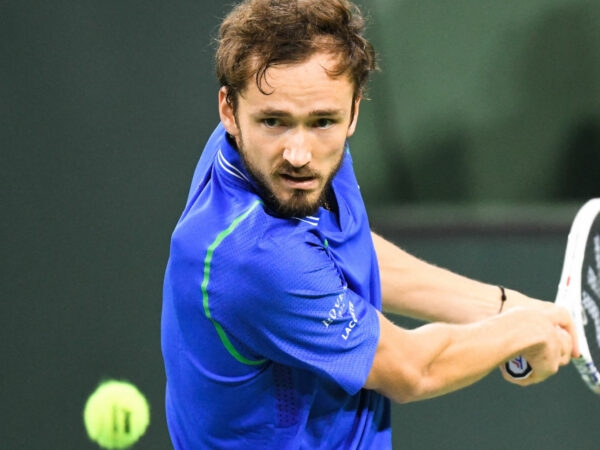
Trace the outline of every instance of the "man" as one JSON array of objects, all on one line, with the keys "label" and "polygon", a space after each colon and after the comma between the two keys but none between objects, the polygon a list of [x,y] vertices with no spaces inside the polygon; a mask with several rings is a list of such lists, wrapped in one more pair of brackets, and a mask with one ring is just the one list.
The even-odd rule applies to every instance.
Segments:
[{"label": "man", "polygon": [[[376,62],[372,46],[362,37],[363,21],[358,9],[346,0],[248,0],[237,6],[221,24],[216,62],[221,89],[217,100],[221,122],[208,141],[195,172],[185,210],[173,233],[170,258],[165,276],[162,339],[167,381],[166,405],[168,425],[175,448],[380,449],[391,448],[390,401],[405,402],[433,397],[467,386],[518,354],[524,354],[534,369],[530,377],[517,383],[525,385],[542,381],[577,354],[571,322],[565,310],[518,293],[470,280],[420,261],[371,232],[346,141],[355,132],[365,83]],[[437,322],[412,330],[402,330],[385,318],[381,309]]]}]

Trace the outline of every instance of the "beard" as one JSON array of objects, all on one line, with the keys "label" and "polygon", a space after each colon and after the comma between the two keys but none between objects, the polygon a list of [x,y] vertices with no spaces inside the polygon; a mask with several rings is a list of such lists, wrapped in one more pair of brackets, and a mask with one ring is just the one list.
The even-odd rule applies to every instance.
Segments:
[{"label": "beard", "polygon": [[322,175],[307,168],[295,168],[289,162],[284,161],[269,174],[261,173],[249,160],[244,149],[242,136],[236,146],[247,171],[254,182],[267,208],[276,215],[284,218],[312,216],[316,214],[321,206],[332,205],[334,198],[332,188],[332,181],[342,165],[343,157],[343,150],[335,167],[328,175],[320,193],[315,197],[313,192],[300,189],[292,190],[290,197],[284,200],[280,198],[268,182],[268,178],[282,172],[307,177],[323,178]]},{"label": "beard", "polygon": [[260,176],[252,175],[255,182],[265,203],[266,207],[276,215],[280,217],[288,218],[295,217],[303,217],[315,215],[318,211],[319,207],[325,203],[325,192],[331,187],[329,182],[319,196],[317,200],[311,200],[306,191],[300,190],[294,190],[290,198],[284,201],[279,199],[261,178]]}]

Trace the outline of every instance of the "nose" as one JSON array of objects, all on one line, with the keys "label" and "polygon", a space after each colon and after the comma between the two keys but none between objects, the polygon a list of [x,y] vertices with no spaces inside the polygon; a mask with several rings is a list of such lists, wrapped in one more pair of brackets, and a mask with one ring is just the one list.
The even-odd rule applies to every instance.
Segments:
[{"label": "nose", "polygon": [[287,161],[294,167],[302,167],[306,165],[310,162],[312,155],[306,144],[304,137],[301,134],[303,133],[298,132],[294,139],[287,143],[288,146],[284,148],[283,154],[283,158]]},{"label": "nose", "polygon": [[285,148],[283,154],[283,158],[287,161],[294,167],[300,168],[306,165],[310,162],[311,158],[311,152],[307,150],[302,148],[293,147],[291,148]]}]

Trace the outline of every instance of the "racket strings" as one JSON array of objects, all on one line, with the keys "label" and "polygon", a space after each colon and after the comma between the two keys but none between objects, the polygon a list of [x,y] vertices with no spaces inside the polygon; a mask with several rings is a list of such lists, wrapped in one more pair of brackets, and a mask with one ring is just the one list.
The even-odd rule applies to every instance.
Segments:
[{"label": "racket strings", "polygon": [[588,267],[587,274],[587,286],[596,297],[596,298],[600,299],[600,279],[598,276],[598,272],[593,269],[592,267]]},{"label": "racket strings", "polygon": [[600,349],[600,310],[596,302],[588,293],[584,291],[582,295],[582,304],[587,316],[590,318],[594,326],[595,332],[595,341]]},{"label": "racket strings", "polygon": [[[596,267],[595,266],[596,271],[596,275],[600,273],[600,230],[598,230],[599,234],[596,234],[593,239],[594,247],[594,252]],[[596,290],[597,295],[600,297],[600,295],[599,290]]]},{"label": "racket strings", "polygon": [[[586,281],[586,286],[591,292],[589,294],[585,288],[582,289],[582,296],[587,293],[588,299],[588,303],[594,300],[590,296],[595,295],[596,300],[600,300],[600,230],[598,230],[598,234],[594,235],[592,240],[593,244],[593,251],[592,249],[593,256],[590,258],[583,258],[589,261],[589,265],[587,266]],[[583,270],[586,270],[585,266]]]},{"label": "racket strings", "polygon": [[[600,215],[598,215],[592,224],[584,256],[584,265],[582,269],[583,280],[582,281],[581,298],[583,310],[583,322],[585,335],[587,340],[592,361],[587,363],[588,383],[598,389],[599,383],[597,368],[600,362],[600,248]],[[578,367],[583,374],[583,367]],[[594,370],[590,369],[594,366]]]}]

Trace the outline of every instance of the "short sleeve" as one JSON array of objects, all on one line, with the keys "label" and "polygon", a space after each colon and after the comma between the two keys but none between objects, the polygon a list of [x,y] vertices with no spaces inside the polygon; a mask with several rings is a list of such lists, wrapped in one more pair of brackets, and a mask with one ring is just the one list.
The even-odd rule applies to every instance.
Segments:
[{"label": "short sleeve", "polygon": [[[283,364],[312,371],[335,382],[351,395],[363,387],[371,367],[379,337],[379,322],[377,310],[367,301],[350,289],[326,246],[315,235],[305,234],[302,240],[291,238],[282,247],[275,238],[264,238],[251,247],[251,251],[239,251],[240,246],[225,243],[214,251],[210,280],[207,289],[210,314],[241,352],[248,351],[254,355]],[[229,254],[229,248],[239,249],[236,254]]]}]

